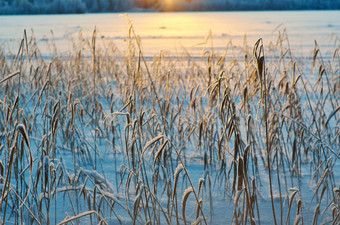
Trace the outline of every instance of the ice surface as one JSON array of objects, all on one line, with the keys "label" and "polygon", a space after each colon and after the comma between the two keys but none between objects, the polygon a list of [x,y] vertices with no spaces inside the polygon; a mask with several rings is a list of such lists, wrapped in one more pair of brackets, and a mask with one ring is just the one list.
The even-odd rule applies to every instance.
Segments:
[{"label": "ice surface", "polygon": [[[295,56],[304,55],[311,52],[316,40],[325,53],[335,40],[332,35],[340,36],[340,11],[269,11],[265,12],[203,12],[181,13],[128,13],[137,34],[141,39],[143,52],[146,57],[151,57],[159,55],[160,51],[169,51],[173,54],[182,54],[184,49],[192,56],[200,57],[205,50],[203,47],[211,44],[202,45],[211,30],[213,40],[212,45],[217,53],[223,53],[227,47],[243,48],[245,34],[248,46],[253,46],[257,39],[263,38],[264,44],[276,43],[279,32],[286,28],[290,44],[294,51]],[[14,53],[17,49],[23,34],[23,30],[26,29],[29,37],[33,30],[40,49],[44,55],[49,55],[53,50],[53,43],[58,47],[58,51],[62,53],[72,49],[72,40],[76,42],[80,38],[89,39],[92,35],[94,29],[96,26],[100,38],[108,42],[112,40],[120,52],[125,52],[128,45],[128,24],[124,14],[112,13],[106,14],[63,15],[15,16],[1,16],[0,30],[2,31],[0,42],[5,48],[9,48]]]}]

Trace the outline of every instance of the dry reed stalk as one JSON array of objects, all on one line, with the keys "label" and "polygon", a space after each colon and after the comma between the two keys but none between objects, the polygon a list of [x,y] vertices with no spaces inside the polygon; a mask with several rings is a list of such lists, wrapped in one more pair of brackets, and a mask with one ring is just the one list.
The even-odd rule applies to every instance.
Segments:
[{"label": "dry reed stalk", "polygon": [[186,224],[186,219],[185,212],[187,200],[189,197],[190,193],[194,192],[193,188],[192,187],[188,187],[184,192],[182,200],[182,215],[184,220],[184,224]]},{"label": "dry reed stalk", "polygon": [[268,116],[269,110],[269,109],[267,105],[268,98],[267,81],[267,77],[265,65],[264,54],[264,49],[262,39],[260,39],[255,43],[253,53],[255,61],[257,64],[257,71],[259,78],[261,86],[261,98],[264,102],[263,110],[264,110],[264,118],[265,126],[266,150],[269,178],[270,192],[272,207],[273,217],[275,225],[277,225],[276,215],[275,211],[275,207],[273,197],[272,179],[271,170],[271,150],[269,144]]},{"label": "dry reed stalk", "polygon": [[[182,207],[184,207],[183,203],[186,203],[188,196],[191,192],[193,192],[196,200],[196,202],[199,206],[200,202],[199,199],[192,182],[190,178],[189,174],[185,166],[183,166],[183,168],[188,179],[191,187],[188,188],[187,191],[188,192],[183,195],[182,203]],[[170,140],[169,141],[169,142],[174,149],[181,164],[182,165],[184,165],[184,163],[182,159],[178,150]],[[207,224],[207,222],[203,212],[203,209],[199,207],[201,212],[201,214],[204,219],[205,224]],[[183,215],[185,214],[185,210],[181,212]],[[190,188],[192,189],[189,189]]]},{"label": "dry reed stalk", "polygon": [[100,216],[97,211],[91,210],[93,211],[89,211],[81,213],[75,216],[70,217],[63,220],[62,222],[58,223],[58,225],[60,225],[68,223],[83,217],[93,214],[95,214],[100,220],[99,224],[103,224],[103,223],[108,225],[107,221]]}]

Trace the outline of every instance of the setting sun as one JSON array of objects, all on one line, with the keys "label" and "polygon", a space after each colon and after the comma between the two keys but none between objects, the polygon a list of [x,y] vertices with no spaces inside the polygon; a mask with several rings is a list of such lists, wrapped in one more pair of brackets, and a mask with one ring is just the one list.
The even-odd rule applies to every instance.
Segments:
[{"label": "setting sun", "polygon": [[163,11],[173,11],[174,9],[174,0],[164,0],[164,4],[162,8]]},{"label": "setting sun", "polygon": [[202,10],[202,0],[198,1],[186,0],[133,0],[135,5],[137,8],[148,9],[158,11],[168,11],[166,12],[175,11],[184,11],[190,8],[197,10]]}]

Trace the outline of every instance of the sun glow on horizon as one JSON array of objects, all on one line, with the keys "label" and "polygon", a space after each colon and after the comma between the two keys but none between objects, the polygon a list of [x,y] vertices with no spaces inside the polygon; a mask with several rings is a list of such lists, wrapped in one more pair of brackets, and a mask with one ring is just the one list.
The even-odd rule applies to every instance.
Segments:
[{"label": "sun glow on horizon", "polygon": [[164,0],[164,4],[165,2],[164,6],[164,10],[167,11],[173,11],[174,9],[174,0]]}]

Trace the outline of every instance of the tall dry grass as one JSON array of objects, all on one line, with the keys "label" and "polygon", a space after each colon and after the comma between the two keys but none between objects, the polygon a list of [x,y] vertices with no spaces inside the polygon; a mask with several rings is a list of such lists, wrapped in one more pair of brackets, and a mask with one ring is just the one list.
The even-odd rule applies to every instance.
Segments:
[{"label": "tall dry grass", "polygon": [[[58,224],[74,224],[89,223],[110,224],[130,222],[134,224],[211,224],[219,218],[214,212],[215,200],[222,198],[233,205],[233,210],[226,212],[232,224],[261,224],[264,214],[269,214],[263,207],[266,190],[270,193],[270,220],[276,224],[303,224],[306,220],[316,224],[329,220],[334,224],[339,223],[339,184],[336,172],[339,167],[339,78],[340,58],[337,42],[331,60],[322,58],[322,51],[316,42],[311,55],[304,58],[295,58],[285,29],[280,30],[276,42],[265,46],[261,38],[251,49],[245,41],[244,47],[233,53],[231,61],[227,56],[228,47],[223,55],[216,54],[210,44],[199,62],[187,55],[183,58],[162,52],[149,62],[144,56],[139,39],[130,23],[127,54],[120,54],[114,43],[100,41],[96,28],[90,41],[79,35],[79,40],[73,43],[73,50],[63,55],[58,54],[57,46],[52,47],[52,54],[46,59],[41,55],[34,36],[28,37],[25,32],[18,51],[15,55],[0,48],[0,118],[0,151],[1,223]],[[300,181],[309,173],[314,198],[306,200],[306,191]],[[192,165],[199,167],[200,175],[192,172]]]}]

